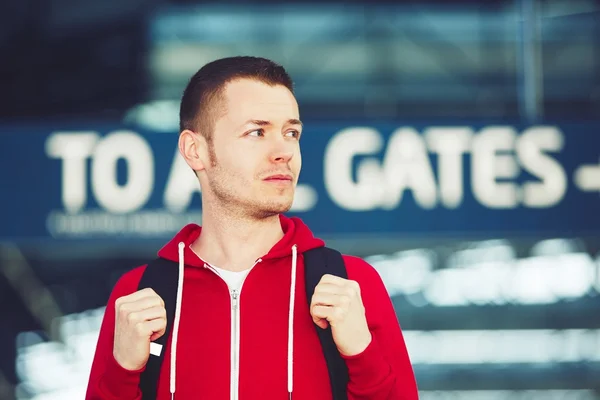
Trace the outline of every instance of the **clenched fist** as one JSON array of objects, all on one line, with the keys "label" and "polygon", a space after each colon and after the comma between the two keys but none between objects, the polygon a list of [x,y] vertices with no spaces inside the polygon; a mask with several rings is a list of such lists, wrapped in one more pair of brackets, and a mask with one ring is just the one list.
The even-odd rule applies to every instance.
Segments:
[{"label": "clenched fist", "polygon": [[150,342],[164,335],[166,327],[166,312],[163,300],[154,290],[147,288],[115,300],[115,332],[113,352],[116,361],[124,368],[131,371],[140,369],[147,364],[150,353]]},{"label": "clenched fist", "polygon": [[357,282],[326,274],[321,279],[315,290],[311,301],[310,310],[313,321],[321,328],[325,329],[330,324],[334,341],[341,354],[348,356],[357,355],[366,349],[371,342],[372,338],[367,322],[359,285]]}]

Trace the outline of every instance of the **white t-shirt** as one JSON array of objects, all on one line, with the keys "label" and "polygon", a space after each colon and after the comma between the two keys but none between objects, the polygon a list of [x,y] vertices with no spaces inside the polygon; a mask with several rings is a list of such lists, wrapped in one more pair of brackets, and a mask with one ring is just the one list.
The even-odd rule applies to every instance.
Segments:
[{"label": "white t-shirt", "polygon": [[211,267],[215,269],[222,278],[227,284],[230,290],[230,291],[235,290],[239,292],[243,282],[245,278],[252,268],[237,272],[235,271],[231,271],[216,267],[211,265]]},{"label": "white t-shirt", "polygon": [[[230,292],[235,290],[239,293],[243,282],[245,278],[252,268],[252,267],[245,270],[236,272],[223,269],[215,266],[211,264],[206,263],[206,265],[210,267],[216,271],[219,275],[226,283],[228,287]],[[195,252],[196,256],[201,259]],[[191,249],[191,245],[189,248]]]}]

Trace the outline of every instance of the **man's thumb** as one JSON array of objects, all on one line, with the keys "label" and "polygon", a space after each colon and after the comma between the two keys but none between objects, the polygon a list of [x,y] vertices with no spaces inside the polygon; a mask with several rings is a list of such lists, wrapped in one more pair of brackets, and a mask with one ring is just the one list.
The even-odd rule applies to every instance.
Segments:
[{"label": "man's thumb", "polygon": [[326,329],[328,325],[328,323],[327,319],[321,318],[313,318],[314,323],[322,329]]}]

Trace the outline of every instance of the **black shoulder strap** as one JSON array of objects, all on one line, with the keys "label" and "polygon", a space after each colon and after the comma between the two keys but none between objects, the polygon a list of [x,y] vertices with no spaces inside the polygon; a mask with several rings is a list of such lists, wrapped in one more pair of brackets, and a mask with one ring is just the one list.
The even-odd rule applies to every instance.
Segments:
[{"label": "black shoulder strap", "polygon": [[142,393],[142,400],[155,400],[157,397],[157,389],[161,367],[166,351],[166,344],[169,337],[173,324],[176,306],[178,277],[179,272],[176,263],[158,257],[147,265],[138,286],[139,290],[146,288],[151,288],[164,300],[167,317],[166,333],[154,342],[162,346],[159,356],[151,354],[144,371],[142,372],[139,385]]},{"label": "black shoulder strap", "polygon": [[[161,367],[165,354],[166,344],[171,332],[175,313],[177,291],[178,269],[173,261],[157,258],[148,264],[138,285],[139,290],[150,287],[162,298],[165,303],[167,318],[166,333],[154,342],[162,346],[159,357],[151,354],[145,369],[140,378],[140,387],[142,394],[142,400],[155,400],[157,396],[157,389]],[[307,297],[310,301],[317,285],[324,274],[330,274],[347,279],[347,273],[342,255],[338,251],[325,247],[310,250],[304,253],[305,274]],[[347,400],[348,371],[345,363],[338,351],[333,339],[330,326],[323,330],[315,325],[327,364],[333,396],[333,400]]]},{"label": "black shoulder strap", "polygon": [[[304,253],[304,260],[305,274],[307,297],[309,305],[317,285],[324,274],[329,274],[347,279],[347,273],[342,255],[337,251],[333,249],[325,247],[320,247],[308,251]],[[329,372],[330,381],[332,389],[333,400],[347,400],[347,385],[349,380],[347,367],[336,346],[333,340],[330,325],[326,329],[322,329],[315,325],[323,350]]]}]

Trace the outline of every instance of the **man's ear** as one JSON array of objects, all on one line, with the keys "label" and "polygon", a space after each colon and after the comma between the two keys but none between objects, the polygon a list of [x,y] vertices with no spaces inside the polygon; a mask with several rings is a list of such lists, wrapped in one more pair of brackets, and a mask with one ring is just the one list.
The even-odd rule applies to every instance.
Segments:
[{"label": "man's ear", "polygon": [[183,157],[188,165],[196,172],[200,171],[205,169],[208,162],[208,144],[204,136],[187,129],[181,132],[179,138],[178,145],[180,153]]}]

